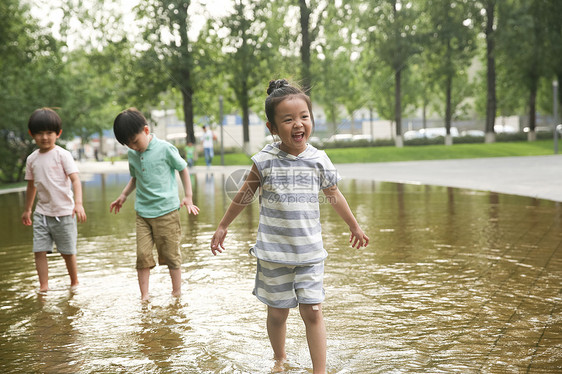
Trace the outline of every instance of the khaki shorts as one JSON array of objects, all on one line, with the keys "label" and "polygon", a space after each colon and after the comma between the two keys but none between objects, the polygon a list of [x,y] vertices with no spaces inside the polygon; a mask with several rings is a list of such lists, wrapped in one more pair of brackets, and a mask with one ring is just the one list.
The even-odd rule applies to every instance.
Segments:
[{"label": "khaki shorts", "polygon": [[160,217],[152,218],[143,218],[137,214],[136,219],[137,257],[136,269],[152,268],[157,266],[153,256],[153,248],[155,245],[158,253],[158,264],[162,265],[166,265],[171,269],[178,269],[181,265],[181,259],[180,244],[181,230],[179,210],[175,210]]}]

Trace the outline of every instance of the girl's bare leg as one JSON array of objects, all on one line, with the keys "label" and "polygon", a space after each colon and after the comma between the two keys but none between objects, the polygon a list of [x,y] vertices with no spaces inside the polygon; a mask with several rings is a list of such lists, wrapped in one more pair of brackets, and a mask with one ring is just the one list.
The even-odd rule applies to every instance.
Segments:
[{"label": "girl's bare leg", "polygon": [[278,364],[282,364],[286,357],[285,345],[286,331],[286,323],[289,312],[289,308],[274,308],[268,305],[267,324],[267,329],[269,338],[274,354],[274,358]]},{"label": "girl's bare leg", "polygon": [[312,362],[313,364],[313,374],[326,374],[326,330],[322,313],[321,304],[300,304],[299,307],[300,313],[306,327],[306,335]]},{"label": "girl's bare leg", "polygon": [[172,296],[177,297],[181,296],[181,269],[179,268],[177,269],[169,269],[170,274],[172,283]]},{"label": "girl's bare leg", "polygon": [[48,286],[48,267],[47,252],[35,252],[34,254],[35,258],[35,262],[36,268],[38,274],[40,286],[39,291],[42,292],[48,291],[49,287]]},{"label": "girl's bare leg", "polygon": [[149,284],[150,268],[144,268],[142,269],[137,269],[138,276],[138,280],[141,294],[141,300],[144,301],[148,301],[149,299]]},{"label": "girl's bare leg", "polygon": [[70,279],[71,283],[71,287],[75,287],[79,285],[77,274],[77,262],[76,255],[69,255],[61,254],[65,261],[67,269]]}]

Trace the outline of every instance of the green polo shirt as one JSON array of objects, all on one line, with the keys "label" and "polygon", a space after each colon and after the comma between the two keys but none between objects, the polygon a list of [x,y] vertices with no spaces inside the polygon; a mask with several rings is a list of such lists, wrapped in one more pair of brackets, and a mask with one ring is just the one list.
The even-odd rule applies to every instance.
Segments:
[{"label": "green polo shirt", "polygon": [[179,209],[180,202],[178,194],[178,186],[175,170],[181,171],[188,165],[180,155],[176,147],[169,143],[161,140],[152,133],[152,138],[146,150],[142,153],[129,149],[128,156],[130,175],[136,179],[136,192],[135,209],[141,217],[150,218],[159,217],[175,210]]}]

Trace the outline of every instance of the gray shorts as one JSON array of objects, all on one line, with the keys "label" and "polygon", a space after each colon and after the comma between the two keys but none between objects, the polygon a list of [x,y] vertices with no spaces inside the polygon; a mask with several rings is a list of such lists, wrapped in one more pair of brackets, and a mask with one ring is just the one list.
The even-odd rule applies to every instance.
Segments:
[{"label": "gray shorts", "polygon": [[69,216],[55,217],[46,216],[40,213],[34,212],[33,217],[33,252],[45,252],[52,253],[53,249],[53,243],[55,244],[59,253],[67,255],[76,255],[77,231],[77,226],[76,217]]},{"label": "gray shorts", "polygon": [[292,308],[302,304],[321,304],[325,296],[323,285],[324,262],[302,266],[296,266],[274,263],[257,259],[257,270],[253,294],[261,301],[269,306],[277,308]]}]

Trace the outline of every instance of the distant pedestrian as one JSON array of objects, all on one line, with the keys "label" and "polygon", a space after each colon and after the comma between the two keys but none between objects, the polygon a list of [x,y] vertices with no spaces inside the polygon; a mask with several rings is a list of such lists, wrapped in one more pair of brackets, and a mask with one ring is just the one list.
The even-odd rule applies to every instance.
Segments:
[{"label": "distant pedestrian", "polygon": [[288,84],[287,80],[276,80],[269,83],[268,96],[265,102],[266,124],[272,135],[278,135],[282,141],[267,145],[252,158],[253,164],[251,171],[221,220],[211,240],[211,250],[214,255],[223,251],[228,226],[253,199],[256,191],[260,187],[260,216],[256,244],[249,250],[257,259],[257,269],[253,294],[267,306],[267,330],[274,354],[276,370],[281,370],[286,356],[285,345],[286,323],[290,308],[299,307],[300,314],[304,322],[314,373],[326,373],[326,331],[323,318],[321,304],[324,299],[323,279],[324,263],[327,253],[323,245],[319,215],[319,190],[323,191],[326,198],[348,226],[351,233],[349,241],[354,249],[368,245],[369,239],[361,229],[337,185],[338,178],[334,167],[325,152],[318,150],[307,142],[313,131],[314,123],[310,99],[299,89]]},{"label": "distant pedestrian", "polygon": [[[152,253],[154,245],[157,247],[159,265],[168,265],[172,283],[172,295],[177,297],[181,296],[181,258],[180,245],[181,231],[179,211],[184,205],[188,212],[195,215],[199,214],[199,208],[193,204],[191,182],[186,162],[180,155],[176,147],[169,143],[159,139],[151,133],[145,117],[136,108],[130,108],[120,113],[114,120],[114,132],[117,140],[128,147],[128,159],[131,178],[119,197],[110,204],[110,211],[119,212],[129,195],[136,189],[135,209],[137,213],[136,220],[137,261],[136,266],[142,301],[149,301],[149,283],[150,269],[157,266]],[[184,197],[180,203],[175,171],[178,170],[184,191]]]},{"label": "distant pedestrian", "polygon": [[[78,286],[77,265],[76,255],[77,251],[77,220],[84,223],[87,217],[83,206],[82,189],[77,166],[70,152],[55,144],[62,132],[62,121],[54,110],[47,108],[34,110],[28,122],[28,130],[39,149],[27,156],[25,178],[28,182],[27,186],[25,206],[22,216],[22,223],[28,226],[33,225],[33,249],[40,286],[39,292],[45,292],[49,290],[48,279],[49,281],[47,253],[52,253],[54,243],[58,251],[65,261],[72,289]],[[37,203],[32,219],[32,206],[37,195]]]},{"label": "distant pedestrian", "polygon": [[211,166],[214,155],[214,141],[216,138],[212,130],[208,126],[204,125],[203,127],[202,144],[204,151],[204,155],[207,167],[209,168]]},{"label": "distant pedestrian", "polygon": [[186,160],[189,168],[193,167],[194,163],[194,158],[195,148],[192,142],[187,142],[189,143],[185,146]]}]

